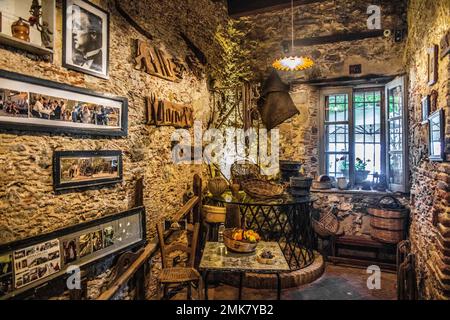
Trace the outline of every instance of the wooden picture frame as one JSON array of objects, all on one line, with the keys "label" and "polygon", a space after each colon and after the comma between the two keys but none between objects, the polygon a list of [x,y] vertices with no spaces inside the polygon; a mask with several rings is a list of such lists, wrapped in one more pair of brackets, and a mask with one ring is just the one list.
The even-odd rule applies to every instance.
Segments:
[{"label": "wooden picture frame", "polygon": [[440,56],[442,60],[446,55],[448,55],[450,52],[450,29],[443,37],[441,40],[440,45]]},{"label": "wooden picture frame", "polygon": [[[110,13],[90,2],[85,0],[63,0],[63,67],[90,75],[105,79],[109,79],[109,66],[110,24]],[[86,37],[90,38],[85,41]]]},{"label": "wooden picture frame", "polygon": [[[142,246],[146,244],[146,213],[144,207],[138,207],[123,212],[82,223],[44,234],[0,245],[0,257],[11,257],[11,268],[3,268],[9,272],[0,276],[0,300],[15,298],[26,297],[29,292],[50,281],[64,280],[71,274],[66,271],[71,266],[88,267],[96,263],[101,259],[105,259]],[[25,281],[25,273],[31,274],[33,270],[29,270],[30,266],[20,264],[21,260],[38,250],[38,257],[47,252],[49,248],[53,259],[48,262],[58,262],[59,270],[55,269],[50,272],[41,273],[34,279],[30,277]],[[81,246],[85,244],[84,239],[89,239],[90,249],[88,253],[81,255]],[[45,260],[38,263],[47,268],[49,263]],[[68,259],[69,249],[72,250],[73,257]],[[96,236],[101,238],[101,244],[95,241]],[[42,247],[46,251],[41,251]]]},{"label": "wooden picture frame", "polygon": [[428,122],[428,118],[430,114],[430,97],[431,96],[427,95],[421,100],[421,108],[422,120],[422,124],[427,124]]},{"label": "wooden picture frame", "polygon": [[104,186],[119,183],[123,181],[123,160],[121,151],[109,151],[55,151],[53,159],[53,180],[55,192],[74,189],[83,189]]},{"label": "wooden picture frame", "polygon": [[438,161],[440,162],[445,160],[445,127],[444,110],[440,109],[435,112],[429,116],[429,157],[430,161]]},{"label": "wooden picture frame", "polygon": [[432,47],[428,48],[427,52],[428,62],[428,85],[431,86],[435,84],[438,80],[438,53],[439,49],[438,45],[433,45]]},{"label": "wooden picture frame", "polygon": [[19,131],[44,132],[50,133],[101,136],[110,136],[114,137],[127,136],[128,132],[128,98],[102,94],[86,89],[32,77],[7,71],[0,70],[0,97],[3,93],[8,103],[0,101],[0,129]]}]

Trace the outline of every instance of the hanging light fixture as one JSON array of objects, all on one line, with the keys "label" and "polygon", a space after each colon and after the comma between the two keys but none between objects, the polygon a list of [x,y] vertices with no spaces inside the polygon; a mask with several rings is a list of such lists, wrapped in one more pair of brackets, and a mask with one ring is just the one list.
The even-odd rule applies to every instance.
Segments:
[{"label": "hanging light fixture", "polygon": [[[284,57],[281,59],[277,59],[272,65],[275,69],[285,71],[298,71],[307,69],[311,68],[314,64],[313,60],[307,57],[290,56],[288,57]],[[292,37],[291,52],[293,55],[294,49],[294,0],[291,0],[291,35]]]}]

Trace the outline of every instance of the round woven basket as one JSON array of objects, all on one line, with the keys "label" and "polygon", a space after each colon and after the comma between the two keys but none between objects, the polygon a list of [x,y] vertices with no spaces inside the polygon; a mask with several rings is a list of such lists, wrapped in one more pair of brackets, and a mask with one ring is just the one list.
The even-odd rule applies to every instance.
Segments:
[{"label": "round woven basket", "polygon": [[253,179],[242,182],[242,186],[244,191],[253,198],[260,199],[267,199],[281,197],[284,192],[284,186],[280,185],[263,180]]},{"label": "round woven basket", "polygon": [[240,241],[232,239],[232,235],[233,229],[226,229],[223,234],[224,243],[225,245],[229,250],[241,253],[251,253],[255,251],[258,243],[252,243],[245,241]]}]

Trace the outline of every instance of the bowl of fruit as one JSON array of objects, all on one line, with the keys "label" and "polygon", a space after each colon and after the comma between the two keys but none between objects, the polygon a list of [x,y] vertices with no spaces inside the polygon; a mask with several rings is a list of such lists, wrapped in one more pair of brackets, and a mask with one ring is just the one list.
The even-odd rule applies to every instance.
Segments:
[{"label": "bowl of fruit", "polygon": [[224,244],[229,250],[241,253],[250,253],[255,251],[258,243],[260,240],[260,236],[256,232],[252,230],[247,230],[235,228],[231,229],[226,229],[223,234]]}]

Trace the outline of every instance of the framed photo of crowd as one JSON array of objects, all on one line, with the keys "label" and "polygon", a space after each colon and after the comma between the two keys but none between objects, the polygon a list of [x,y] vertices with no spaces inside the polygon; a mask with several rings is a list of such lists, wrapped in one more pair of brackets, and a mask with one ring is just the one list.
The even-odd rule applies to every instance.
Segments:
[{"label": "framed photo of crowd", "polygon": [[0,69],[0,129],[35,131],[41,131],[53,133],[66,133],[101,136],[126,136],[128,131],[128,98],[120,97],[97,93],[87,89],[75,87],[51,81],[40,79],[6,71]]},{"label": "framed photo of crowd", "polygon": [[146,243],[146,226],[145,210],[142,206],[123,212],[73,226],[60,230],[7,244],[0,245],[0,300],[20,295],[31,289],[51,280],[69,275],[66,270],[73,265],[81,267],[89,265],[103,258],[142,246]]},{"label": "framed photo of crowd", "polygon": [[109,77],[109,13],[89,2],[84,0],[63,0],[63,27],[63,67],[95,76],[106,79]]},{"label": "framed photo of crowd", "polygon": [[96,186],[109,185],[121,182],[123,178],[123,164],[121,151],[55,151],[53,161],[53,173],[54,187],[55,191],[59,191],[71,189],[75,189],[90,188]]}]

